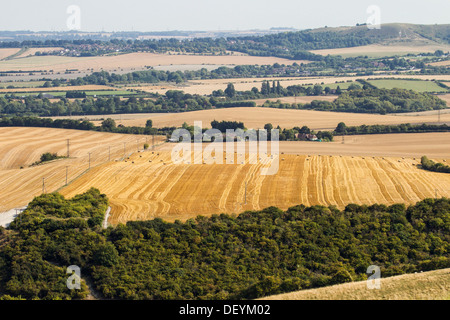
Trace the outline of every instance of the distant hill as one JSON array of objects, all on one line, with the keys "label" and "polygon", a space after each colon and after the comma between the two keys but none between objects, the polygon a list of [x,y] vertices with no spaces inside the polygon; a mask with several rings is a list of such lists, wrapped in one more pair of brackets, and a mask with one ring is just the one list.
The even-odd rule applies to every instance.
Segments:
[{"label": "distant hill", "polygon": [[278,28],[264,31],[263,30],[207,32],[194,31],[140,32],[93,33],[85,32],[43,32],[39,33],[7,32],[0,31],[0,47],[5,48],[30,47],[64,47],[89,55],[97,55],[115,52],[124,52],[147,51],[162,53],[174,51],[202,54],[221,53],[228,51],[236,51],[255,56],[271,56],[299,60],[323,61],[323,56],[308,52],[312,50],[335,49],[364,46],[374,44],[390,45],[397,44],[412,46],[446,45],[450,44],[450,25],[421,25],[394,23],[381,25],[381,29],[370,29],[365,25],[347,27],[323,28],[296,31]]},{"label": "distant hill", "polygon": [[365,25],[349,27],[325,28],[314,29],[292,32],[285,32],[255,37],[241,37],[227,40],[234,42],[230,44],[228,49],[247,53],[253,55],[273,55],[290,58],[308,58],[304,52],[309,50],[330,49],[353,47],[375,44],[382,44],[386,45],[399,44],[417,45],[444,44],[450,44],[450,25],[420,25],[395,23],[393,24],[383,24],[380,29],[370,29]]}]

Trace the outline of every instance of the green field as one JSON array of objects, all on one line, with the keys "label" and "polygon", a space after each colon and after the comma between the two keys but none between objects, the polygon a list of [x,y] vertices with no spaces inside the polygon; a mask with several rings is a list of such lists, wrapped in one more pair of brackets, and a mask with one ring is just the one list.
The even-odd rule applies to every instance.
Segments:
[{"label": "green field", "polygon": [[41,87],[44,85],[45,81],[25,81],[23,82],[8,82],[0,83],[0,89],[6,89],[7,87],[22,88],[34,88]]},{"label": "green field", "polygon": [[379,80],[368,80],[368,82],[378,88],[390,89],[397,88],[417,91],[418,92],[449,92],[449,90],[441,87],[434,81],[414,80],[381,79]]}]

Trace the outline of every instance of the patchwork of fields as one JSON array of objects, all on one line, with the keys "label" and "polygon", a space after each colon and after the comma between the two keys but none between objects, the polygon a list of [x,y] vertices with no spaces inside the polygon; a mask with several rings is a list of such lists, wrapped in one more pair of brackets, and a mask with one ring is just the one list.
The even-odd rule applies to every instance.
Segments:
[{"label": "patchwork of fields", "polygon": [[[138,147],[142,151],[146,138],[141,136],[91,132],[87,131],[45,128],[0,128],[0,176],[0,212],[26,205],[31,200],[42,193],[45,186],[45,192],[52,192],[65,185],[66,181],[66,166],[67,168],[67,179],[69,183],[89,168],[89,157],[91,168],[108,161],[123,158],[124,153],[128,155],[137,151]],[[41,165],[30,167],[32,163],[39,161],[40,155],[46,152],[56,153],[63,156],[67,156],[67,139],[69,139],[69,146],[70,158],[57,160]],[[162,137],[157,137],[156,142],[161,142]],[[152,141],[150,136],[148,141],[151,146]]]},{"label": "patchwork of fields", "polygon": [[[278,174],[266,176],[260,175],[260,169],[269,166],[262,161],[255,164],[244,163],[230,164],[174,164],[171,160],[170,145],[166,144],[161,150],[132,155],[128,160],[98,166],[60,191],[64,195],[70,197],[85,191],[91,187],[99,188],[110,198],[112,209],[109,223],[115,224],[133,220],[145,220],[160,217],[168,221],[185,220],[200,215],[207,215],[225,213],[237,213],[247,210],[256,210],[271,206],[276,206],[283,209],[299,204],[310,205],[335,205],[341,208],[350,203],[364,204],[383,203],[388,204],[399,203],[414,203],[423,198],[438,196],[450,196],[450,176],[426,171],[417,168],[420,158],[387,157],[331,156],[324,150],[324,154],[309,155],[299,148],[298,153],[280,154]],[[371,146],[364,144],[352,152],[369,152]],[[286,150],[282,144],[280,150]]]},{"label": "patchwork of fields", "polygon": [[[334,130],[339,122],[344,121],[347,126],[357,125],[414,123],[418,124],[427,123],[434,123],[438,121],[438,116],[436,111],[408,114],[399,114],[385,115],[330,112],[307,110],[281,109],[255,107],[232,108],[213,109],[179,113],[152,113],[130,114],[120,114],[85,116],[72,116],[71,119],[86,119],[91,121],[97,125],[101,125],[102,119],[110,118],[114,119],[118,125],[121,124],[127,126],[139,126],[143,127],[148,119],[152,119],[154,127],[161,127],[180,126],[185,122],[192,126],[195,121],[202,121],[203,127],[210,127],[211,121],[215,120],[238,121],[243,122],[247,128],[263,128],[266,123],[272,123],[275,127],[278,125],[283,128],[292,128],[296,126],[301,127],[305,125],[314,130]],[[443,122],[450,122],[450,110],[443,110],[439,119]],[[65,116],[51,118],[55,119],[70,118]],[[450,102],[450,93],[447,101]],[[259,101],[263,104],[264,99]]]}]

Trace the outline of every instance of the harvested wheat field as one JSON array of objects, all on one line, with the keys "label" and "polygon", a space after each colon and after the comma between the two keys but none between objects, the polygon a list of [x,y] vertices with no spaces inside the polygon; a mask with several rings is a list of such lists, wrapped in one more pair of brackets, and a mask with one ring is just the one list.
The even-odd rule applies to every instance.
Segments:
[{"label": "harvested wheat field", "polygon": [[313,50],[310,52],[317,54],[326,56],[327,55],[340,55],[344,57],[366,56],[375,57],[379,57],[399,55],[406,55],[410,53],[417,53],[415,54],[433,52],[437,50],[442,50],[446,52],[450,50],[450,46],[434,44],[422,45],[387,45],[373,44],[371,45],[345,48],[331,49]]},{"label": "harvested wheat field", "polygon": [[307,61],[300,60],[296,61],[281,58],[271,57],[240,56],[236,55],[222,56],[182,55],[157,54],[141,52],[125,54],[89,57],[44,56],[35,56],[0,62],[0,71],[13,71],[52,70],[55,72],[64,72],[68,69],[82,71],[98,71],[102,70],[112,72],[122,69],[127,70],[146,70],[148,66],[192,65],[251,65],[255,64],[264,65],[273,64],[277,62],[281,64],[306,63]]},{"label": "harvested wheat field", "polygon": [[364,281],[342,284],[316,289],[306,290],[283,294],[275,295],[263,298],[260,300],[450,300],[450,269],[437,270],[420,273],[408,274],[386,278],[381,278],[381,289],[367,289],[367,281]]},{"label": "harvested wheat field", "polygon": [[[230,108],[214,109],[177,113],[153,113],[131,114],[118,114],[95,116],[72,116],[71,119],[84,119],[92,121],[96,125],[101,125],[101,119],[111,118],[115,120],[118,125],[121,124],[125,126],[145,126],[147,120],[152,119],[154,127],[180,126],[186,121],[189,125],[193,125],[195,121],[201,121],[204,128],[210,127],[210,123],[214,120],[237,121],[243,122],[247,128],[263,128],[266,123],[272,123],[275,127],[279,124],[281,128],[292,128],[296,126],[301,127],[305,125],[314,130],[334,130],[339,122],[343,121],[348,126],[360,125],[387,124],[396,124],[409,123],[413,124],[434,123],[438,121],[438,117],[437,112],[429,112],[409,114],[393,114],[389,115],[332,112],[308,110],[283,109],[256,107],[243,107],[241,108]],[[450,110],[441,110],[441,122],[450,122]],[[52,117],[53,119],[70,118],[66,116],[61,117]]]},{"label": "harvested wheat field", "polygon": [[411,204],[428,197],[441,196],[450,197],[450,175],[422,170],[417,167],[420,159],[393,157],[330,156],[321,155],[279,154],[279,171],[273,175],[261,175],[261,169],[269,167],[271,161],[277,162],[276,158],[251,164],[246,161],[242,164],[235,153],[235,164],[207,164],[212,158],[203,160],[207,163],[176,164],[171,161],[171,152],[162,150],[170,147],[166,144],[161,150],[136,154],[125,161],[113,162],[98,166],[60,191],[64,195],[70,197],[83,192],[92,187],[98,188],[109,197],[112,209],[109,222],[113,224],[122,223],[132,220],[146,220],[160,217],[168,221],[185,220],[200,215],[207,215],[225,213],[239,213],[246,210],[259,210],[273,205],[285,209],[298,204],[311,205],[335,205],[341,209],[350,203],[365,204],[382,203],[386,204],[401,203]]},{"label": "harvested wheat field", "polygon": [[45,53],[60,52],[58,51],[64,50],[64,48],[58,47],[43,47],[41,48],[29,48],[27,49],[19,55],[18,55],[14,57],[15,59],[20,58],[28,57],[33,56],[38,52]]},{"label": "harvested wheat field", "polygon": [[[11,128],[0,128],[0,191],[0,212],[26,205],[36,196],[43,192],[43,178],[45,178],[45,192],[52,192],[66,184],[66,166],[67,168],[67,179],[69,183],[89,168],[89,152],[92,167],[108,161],[122,158],[124,154],[124,142],[126,155],[137,151],[138,146],[142,151],[143,145],[146,141],[144,136],[116,134],[64,129],[15,127]],[[56,153],[63,156],[67,156],[67,139],[71,139],[69,148],[70,158],[55,160],[41,165],[30,167],[32,163],[39,161],[41,154],[47,152]],[[158,136],[156,140],[159,144],[163,138]],[[149,136],[149,144],[152,145],[152,140]]]},{"label": "harvested wheat field", "polygon": [[15,54],[19,52],[21,50],[18,48],[1,48],[0,51],[0,60],[4,59]]},{"label": "harvested wheat field", "polygon": [[370,76],[356,76],[334,77],[311,77],[285,78],[281,77],[265,78],[249,78],[219,79],[192,80],[177,86],[176,84],[154,85],[126,86],[127,88],[145,91],[155,93],[164,94],[169,90],[181,90],[188,94],[210,95],[213,91],[221,89],[225,90],[228,83],[233,83],[236,90],[241,91],[251,90],[254,86],[260,89],[263,81],[280,81],[281,86],[286,87],[293,85],[312,85],[319,84],[323,86],[340,82],[354,81],[357,79],[364,79],[385,78],[389,79],[393,78],[431,80],[450,80],[450,75],[415,75],[394,74],[390,75]]}]

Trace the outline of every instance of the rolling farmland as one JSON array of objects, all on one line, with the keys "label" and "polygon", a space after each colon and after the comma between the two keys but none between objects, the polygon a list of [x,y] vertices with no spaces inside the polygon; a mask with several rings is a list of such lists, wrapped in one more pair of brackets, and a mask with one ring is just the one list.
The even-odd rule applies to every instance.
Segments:
[{"label": "rolling farmland", "polygon": [[[67,178],[69,183],[89,168],[89,152],[91,160],[91,168],[108,161],[111,153],[111,161],[122,158],[124,154],[124,148],[127,155],[137,151],[138,145],[141,151],[146,140],[144,136],[114,134],[110,133],[101,133],[85,131],[47,128],[23,128],[0,128],[0,152],[2,156],[0,160],[0,188],[2,192],[0,196],[0,212],[26,205],[35,196],[42,194],[45,177],[45,192],[52,192],[65,185],[66,177],[66,166],[68,174]],[[39,160],[41,154],[48,152],[57,153],[65,156],[67,152],[67,139],[70,139],[69,145],[70,158],[57,160],[41,165],[30,167],[32,163]],[[157,137],[157,142],[161,142],[162,137]],[[148,142],[151,146],[151,136]]]},{"label": "rolling farmland", "polygon": [[[102,70],[111,72],[121,70],[146,70],[146,66],[199,65],[241,65],[258,64],[262,65],[266,64],[283,63],[306,63],[307,61],[300,60],[294,61],[281,58],[269,57],[258,57],[243,55],[210,56],[194,55],[180,55],[158,54],[138,52],[116,55],[112,55],[89,57],[44,56],[34,56],[6,61],[0,61],[0,71],[14,71],[53,70],[53,72],[64,72],[68,69],[82,72],[87,71],[98,71]],[[15,53],[16,52],[4,52],[5,57]]]},{"label": "rolling farmland", "polygon": [[376,77],[374,76],[355,76],[333,77],[310,77],[288,78],[279,77],[265,78],[247,78],[225,79],[216,79],[194,80],[178,85],[172,84],[156,85],[152,84],[146,85],[126,86],[126,88],[150,92],[163,94],[170,90],[181,90],[186,93],[193,94],[207,95],[212,93],[212,91],[226,88],[228,83],[233,83],[236,90],[241,91],[251,90],[254,87],[261,88],[262,81],[279,81],[284,88],[293,85],[312,85],[319,84],[324,87],[328,85],[331,89],[340,86],[345,89],[348,85],[347,83],[358,79],[362,79],[366,80],[375,78],[398,79],[442,80],[443,81],[450,80],[450,75],[415,75],[393,74],[394,75]]},{"label": "rolling farmland", "polygon": [[[223,213],[237,213],[247,210],[257,210],[270,206],[276,206],[283,209],[299,204],[310,205],[335,205],[341,209],[349,203],[365,204],[382,203],[386,204],[403,203],[411,204],[428,197],[441,196],[450,196],[450,175],[425,171],[416,167],[420,159],[386,156],[367,157],[361,156],[328,156],[325,149],[322,155],[303,154],[300,146],[296,153],[280,155],[280,166],[277,175],[260,176],[260,169],[268,165],[261,162],[254,164],[175,164],[170,161],[170,145],[166,145],[154,153],[148,152],[134,155],[126,161],[113,162],[98,166],[60,191],[64,195],[70,197],[83,192],[92,187],[98,188],[109,197],[112,208],[109,222],[113,224],[122,223],[131,220],[146,220],[160,217],[168,221],[185,220],[200,215],[207,215]],[[371,152],[371,146],[364,143],[352,152]],[[402,141],[403,145],[414,139],[411,134]],[[449,151],[441,151],[448,161],[450,157]],[[413,143],[410,152],[418,152],[417,147]],[[436,142],[434,148],[445,148]],[[284,150],[284,145],[280,142],[280,151]],[[428,143],[432,143],[434,137],[430,136]]]},{"label": "rolling farmland", "polygon": [[[334,130],[339,122],[344,121],[347,126],[360,125],[364,124],[368,125],[375,124],[394,124],[409,123],[413,124],[434,123],[438,122],[438,116],[436,111],[407,114],[409,113],[387,115],[332,112],[309,110],[279,109],[272,108],[252,107],[243,107],[241,108],[232,108],[214,109],[195,111],[180,113],[152,113],[130,114],[122,114],[83,116],[72,116],[71,119],[84,119],[92,121],[95,125],[101,125],[101,119],[111,118],[115,120],[118,125],[121,124],[127,126],[145,126],[146,119],[152,119],[154,127],[180,126],[185,122],[191,125],[196,121],[202,121],[203,127],[209,127],[212,120],[240,121],[248,128],[263,128],[264,125],[269,122],[275,126],[279,125],[283,128],[291,128],[305,125],[314,130]],[[440,120],[443,122],[450,122],[450,110],[442,110]],[[70,118],[66,116],[52,117],[53,119]],[[450,103],[450,93],[447,97],[447,103]],[[268,99],[262,99],[261,103]]]},{"label": "rolling farmland", "polygon": [[418,53],[435,52],[436,50],[440,50],[449,51],[450,47],[446,45],[438,45],[434,44],[422,45],[384,45],[375,44],[371,45],[355,47],[333,49],[313,50],[310,52],[317,54],[326,56],[327,55],[341,55],[342,57],[346,57],[367,56],[377,58],[377,57],[392,56],[398,55],[399,56],[406,55],[409,53]]},{"label": "rolling farmland", "polygon": [[11,56],[18,53],[21,50],[18,48],[1,48],[0,51],[0,60],[2,60]]}]

